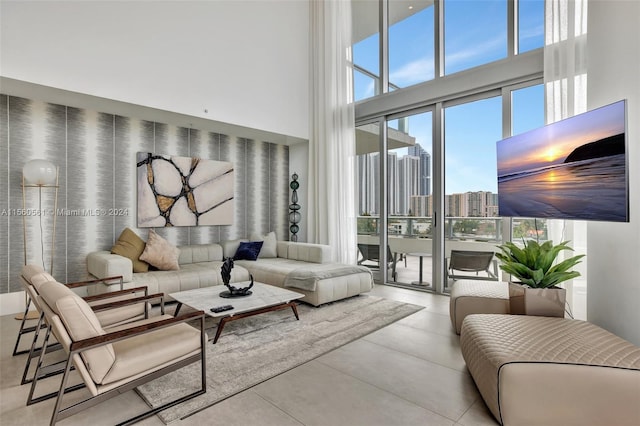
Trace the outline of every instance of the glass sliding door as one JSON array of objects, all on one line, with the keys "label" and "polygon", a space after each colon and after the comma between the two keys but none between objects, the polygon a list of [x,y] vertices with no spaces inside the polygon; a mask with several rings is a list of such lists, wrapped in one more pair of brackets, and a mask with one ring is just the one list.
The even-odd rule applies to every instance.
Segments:
[{"label": "glass sliding door", "polygon": [[[496,142],[502,138],[502,96],[496,96],[444,108],[445,187],[444,214],[445,242],[444,246],[445,268],[444,291],[448,292],[455,279],[468,276],[475,278],[499,276],[495,260],[487,265],[489,272],[483,271],[475,272],[456,268],[457,260],[462,258],[458,256],[451,260],[451,251],[482,252],[496,251],[496,245],[502,242],[501,228],[501,220],[498,216],[496,161]],[[458,263],[462,269],[465,263]]]},{"label": "glass sliding door", "polygon": [[358,216],[357,223],[358,263],[373,269],[375,282],[382,282],[384,277],[380,274],[379,261],[380,229],[380,207],[381,185],[383,181],[380,177],[380,157],[379,153],[381,137],[379,123],[373,123],[356,126],[356,151],[357,157],[356,198]]},{"label": "glass sliding door", "polygon": [[433,115],[431,111],[391,118],[387,122],[387,228],[386,228],[390,266],[387,275],[387,283],[421,289],[433,289],[433,258],[432,215],[433,210],[432,195],[432,144]]}]

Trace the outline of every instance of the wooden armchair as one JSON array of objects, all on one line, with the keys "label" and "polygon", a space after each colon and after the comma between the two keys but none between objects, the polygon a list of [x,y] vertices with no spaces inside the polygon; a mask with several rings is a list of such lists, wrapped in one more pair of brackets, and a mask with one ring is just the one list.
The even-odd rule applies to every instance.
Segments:
[{"label": "wooden armchair", "polygon": [[[42,283],[56,280],[50,274],[46,272],[38,265],[27,264],[23,267],[19,280],[27,295],[27,300],[25,310],[17,336],[13,352],[13,356],[20,355],[28,352],[28,349],[19,349],[21,339],[23,335],[36,332],[39,328],[44,327],[41,314],[38,326],[27,326],[26,321],[30,307],[33,302],[33,298],[29,289],[33,288],[37,294],[38,289]],[[103,321],[103,325],[114,325],[117,323],[124,323],[129,320],[144,314],[144,306],[140,304],[137,308],[133,306],[104,314]],[[64,284],[71,288],[76,288],[83,287],[100,283],[120,283],[120,292],[106,293],[103,298],[123,298],[130,297],[131,291],[123,291],[123,283],[121,275],[100,279]],[[130,289],[136,292],[144,291],[146,296],[146,287],[141,287],[137,289]],[[35,306],[38,313],[41,313],[37,306]],[[101,300],[94,296],[93,300]]]},{"label": "wooden armchair", "polygon": [[[147,287],[137,287],[130,289],[117,291],[96,296],[92,296],[84,298],[93,308],[102,326],[108,328],[147,318],[149,313],[149,301],[157,299],[157,295],[148,295]],[[36,326],[26,327],[24,317],[19,330],[13,352],[14,356],[20,354],[28,353],[21,384],[29,383],[34,379],[27,376],[33,359],[40,355],[41,348],[36,347],[41,330],[48,326],[44,320],[44,315],[37,299],[38,290],[43,283],[55,280],[51,275],[45,272],[38,265],[25,265],[20,278],[21,283],[25,289],[27,296],[27,306],[25,312],[29,310],[29,306],[32,302],[40,315]],[[108,278],[64,284],[70,289],[84,287],[98,283],[119,281],[122,287],[122,277],[108,277]],[[19,350],[20,340],[23,334],[33,333],[33,339],[29,350]],[[48,377],[62,372],[53,365],[42,367],[42,377]],[[119,306],[114,306],[113,302],[128,300],[132,302]],[[59,344],[49,345],[49,352],[60,349]],[[164,314],[164,307],[161,303],[161,314]]]},{"label": "wooden armchair", "polygon": [[[201,362],[201,388],[194,392],[150,410],[122,424],[131,424],[153,415],[165,409],[206,392],[206,376],[205,347],[207,336],[204,331],[204,312],[200,311],[154,321],[148,320],[131,327],[119,327],[116,331],[108,332],[103,329],[96,315],[87,302],[61,283],[49,281],[42,285],[38,297],[47,322],[67,355],[64,371],[50,423],[51,425],[80,411],[170,372],[196,362]],[[64,394],[79,387],[66,388],[73,365],[92,397],[63,408]],[[28,402],[33,399],[38,380],[33,380]],[[199,319],[199,328],[194,328],[185,322]],[[48,332],[43,345],[42,355],[48,343]],[[113,302],[119,306],[130,302],[126,301]]]}]

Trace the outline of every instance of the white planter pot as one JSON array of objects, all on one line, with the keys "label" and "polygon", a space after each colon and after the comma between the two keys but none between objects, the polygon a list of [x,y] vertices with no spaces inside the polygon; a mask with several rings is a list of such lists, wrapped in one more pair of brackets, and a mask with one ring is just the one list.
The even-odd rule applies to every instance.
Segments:
[{"label": "white planter pot", "polygon": [[511,314],[558,317],[564,317],[566,296],[566,289],[557,287],[549,288],[531,288],[518,283],[509,283],[510,309]]}]

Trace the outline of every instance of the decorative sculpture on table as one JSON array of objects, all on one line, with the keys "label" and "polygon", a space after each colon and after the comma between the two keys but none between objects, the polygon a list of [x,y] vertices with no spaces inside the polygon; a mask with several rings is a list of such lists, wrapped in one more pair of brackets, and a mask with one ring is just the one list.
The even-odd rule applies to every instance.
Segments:
[{"label": "decorative sculpture on table", "polygon": [[233,286],[229,284],[231,277],[231,271],[234,266],[234,260],[230,257],[226,257],[221,268],[221,276],[224,284],[228,289],[228,291],[224,291],[218,294],[223,298],[228,298],[243,297],[251,295],[252,293],[251,289],[254,283],[252,275],[250,273],[250,285],[246,287],[242,288],[238,288]]},{"label": "decorative sculpture on table", "polygon": [[297,190],[299,187],[298,176],[295,172],[292,176],[292,180],[290,183],[290,188],[293,190],[291,200],[293,202],[289,206],[290,211],[289,216],[289,220],[291,223],[290,230],[292,234],[291,237],[291,241],[296,242],[298,239],[297,234],[299,231],[299,226],[297,225],[300,221],[301,215],[299,211],[301,207],[298,203],[298,199]]}]

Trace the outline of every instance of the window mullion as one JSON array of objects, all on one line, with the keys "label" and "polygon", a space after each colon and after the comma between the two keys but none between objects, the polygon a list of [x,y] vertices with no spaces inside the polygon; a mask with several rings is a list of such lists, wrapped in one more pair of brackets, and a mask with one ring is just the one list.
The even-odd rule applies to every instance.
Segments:
[{"label": "window mullion", "polygon": [[389,48],[388,25],[389,21],[388,14],[388,0],[380,0],[379,20],[380,42],[380,62],[379,67],[380,71],[381,93],[387,93],[389,90]]}]

